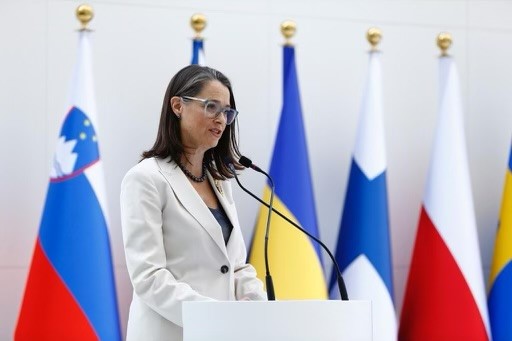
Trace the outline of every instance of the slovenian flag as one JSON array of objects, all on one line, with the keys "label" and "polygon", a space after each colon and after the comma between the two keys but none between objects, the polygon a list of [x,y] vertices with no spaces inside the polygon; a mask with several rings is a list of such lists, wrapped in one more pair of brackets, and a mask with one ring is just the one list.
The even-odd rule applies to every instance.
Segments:
[{"label": "slovenian flag", "polygon": [[[337,245],[336,258],[342,272],[350,298],[357,300],[372,300],[373,340],[397,340],[397,326],[393,298],[392,264],[390,242],[386,174],[386,161],[382,98],[380,52],[372,51],[369,56],[369,69],[363,97],[356,140]],[[337,283],[337,276],[334,268],[330,282],[331,298],[339,298]]]},{"label": "slovenian flag", "polygon": [[[275,184],[274,207],[316,237],[318,236],[317,223],[304,126],[303,122],[295,61],[295,51],[293,46],[284,46],[283,106],[269,173]],[[319,248],[306,236],[277,215],[273,214],[268,248],[269,264],[277,299],[327,299],[327,290],[323,272]],[[268,209],[263,207],[260,211],[250,253],[250,263],[254,265],[260,278],[264,281],[265,270],[264,255],[264,238]],[[270,185],[266,184],[264,191],[264,200],[268,203],[270,196]]]},{"label": "slovenian flag", "polygon": [[492,334],[494,340],[499,341],[512,340],[512,148],[511,148],[508,167],[506,177],[501,209],[501,214],[496,237],[493,261],[491,266],[490,283],[490,288],[488,300],[489,311]]},{"label": "slovenian flag", "polygon": [[195,38],[193,39],[192,50],[192,59],[191,64],[197,64],[203,66],[205,65],[204,43],[204,42],[203,38]]},{"label": "slovenian flag", "polygon": [[490,334],[485,291],[470,181],[464,131],[462,104],[456,67],[451,57],[445,56],[440,58],[440,100],[438,120],[428,175],[406,289],[399,331],[399,340],[490,340]]},{"label": "slovenian flag", "polygon": [[73,77],[70,109],[63,122],[51,168],[48,191],[20,313],[15,332],[15,340],[121,340],[117,302],[106,216],[106,200],[102,166],[98,147],[97,126],[89,42],[88,31],[82,29],[80,33],[78,59]]}]

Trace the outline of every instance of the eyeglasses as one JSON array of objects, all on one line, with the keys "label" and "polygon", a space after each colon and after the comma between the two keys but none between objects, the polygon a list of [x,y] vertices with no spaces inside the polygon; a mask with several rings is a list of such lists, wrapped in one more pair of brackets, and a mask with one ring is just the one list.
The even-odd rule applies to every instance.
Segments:
[{"label": "eyeglasses", "polygon": [[238,114],[238,110],[228,107],[222,107],[220,103],[216,101],[207,99],[203,99],[194,97],[186,96],[181,96],[182,99],[186,101],[196,101],[200,102],[204,104],[204,112],[207,117],[212,118],[217,118],[222,112],[225,116],[226,120],[226,124],[229,125],[233,122]]}]

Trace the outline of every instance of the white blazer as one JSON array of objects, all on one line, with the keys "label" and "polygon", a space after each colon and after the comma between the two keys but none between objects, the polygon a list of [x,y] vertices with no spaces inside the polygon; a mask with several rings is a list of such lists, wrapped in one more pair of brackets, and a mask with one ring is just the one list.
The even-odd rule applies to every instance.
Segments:
[{"label": "white blazer", "polygon": [[121,188],[121,209],[123,240],[128,271],[134,291],[130,308],[126,340],[167,340],[171,341],[182,340],[182,301],[238,300],[245,298],[252,300],[266,300],[261,280],[257,279],[255,269],[246,262],[246,252],[229,181],[215,181],[208,173],[208,178],[217,197],[234,227],[226,247],[220,225],[182,171],[174,162],[169,163],[169,159],[150,158],[144,160],[128,171],[123,180]]}]

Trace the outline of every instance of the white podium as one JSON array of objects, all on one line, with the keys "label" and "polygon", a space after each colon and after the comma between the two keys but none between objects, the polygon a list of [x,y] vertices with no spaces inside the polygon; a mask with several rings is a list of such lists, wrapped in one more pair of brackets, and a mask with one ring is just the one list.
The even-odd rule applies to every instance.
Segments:
[{"label": "white podium", "polygon": [[183,319],[184,341],[214,340],[231,341],[282,341],[286,340],[323,341],[347,340],[354,341],[372,341],[372,314],[370,301],[324,301],[302,300],[300,301],[282,301],[260,302],[255,301],[223,302],[184,302],[182,315]]}]

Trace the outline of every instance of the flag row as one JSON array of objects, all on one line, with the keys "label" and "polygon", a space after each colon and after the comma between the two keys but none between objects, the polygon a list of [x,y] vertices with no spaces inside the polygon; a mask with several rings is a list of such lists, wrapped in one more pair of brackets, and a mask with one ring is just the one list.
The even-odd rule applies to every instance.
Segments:
[{"label": "flag row", "polygon": [[[387,169],[383,119],[381,53],[374,49],[369,53],[368,72],[362,98],[357,131],[335,255],[342,272],[350,299],[372,300],[374,340],[491,340],[512,340],[512,181],[512,148],[509,159],[487,298],[483,277],[468,166],[458,74],[453,58],[447,55],[439,57],[439,105],[437,126],[422,204],[401,315],[398,324],[395,305],[386,176]],[[60,335],[63,339],[120,340],[119,318],[106,216],[106,199],[96,129],[97,123],[90,58],[89,30],[79,32],[79,50],[72,83],[72,98],[59,135],[43,214],[15,334],[15,340],[40,339],[46,335]],[[283,47],[283,104],[273,150],[269,172],[275,183],[275,207],[313,236],[319,236],[296,64],[295,48],[289,43]],[[322,254],[318,245],[276,216],[272,221],[272,236],[269,249],[277,299],[338,299],[336,269],[329,277],[324,274]],[[262,208],[256,223],[249,259],[262,279],[265,273],[263,247],[267,210]],[[193,40],[191,64],[205,64],[204,41],[198,37]],[[267,203],[270,197],[270,184],[266,184],[262,194]]]},{"label": "flag row", "polygon": [[[369,53],[368,74],[363,92],[357,133],[337,242],[336,259],[341,269],[350,299],[372,301],[373,340],[491,340],[512,340],[512,277],[510,271],[512,256],[512,183],[510,178],[512,166],[512,148],[508,169],[490,283],[489,304],[487,304],[468,165],[458,73],[453,58],[446,53],[448,36],[444,34],[439,37],[444,54],[439,58],[439,80],[440,96],[436,131],[422,203],[400,322],[397,322],[394,294],[386,174],[387,170],[383,119],[381,53],[374,49]],[[283,104],[270,167],[270,175],[274,181],[278,209],[315,237],[319,237],[295,61],[294,46],[284,45],[283,50]],[[272,222],[272,239],[269,243],[269,252],[272,256],[275,294],[278,299],[309,299],[338,298],[336,269],[334,267],[327,287],[322,272],[322,256],[318,247],[311,239],[286,225],[285,221],[276,217]],[[263,280],[265,266],[263,254],[264,234],[266,226],[266,208],[261,208],[251,248],[250,260]],[[264,190],[264,197],[268,202],[270,195],[270,183]]]}]

